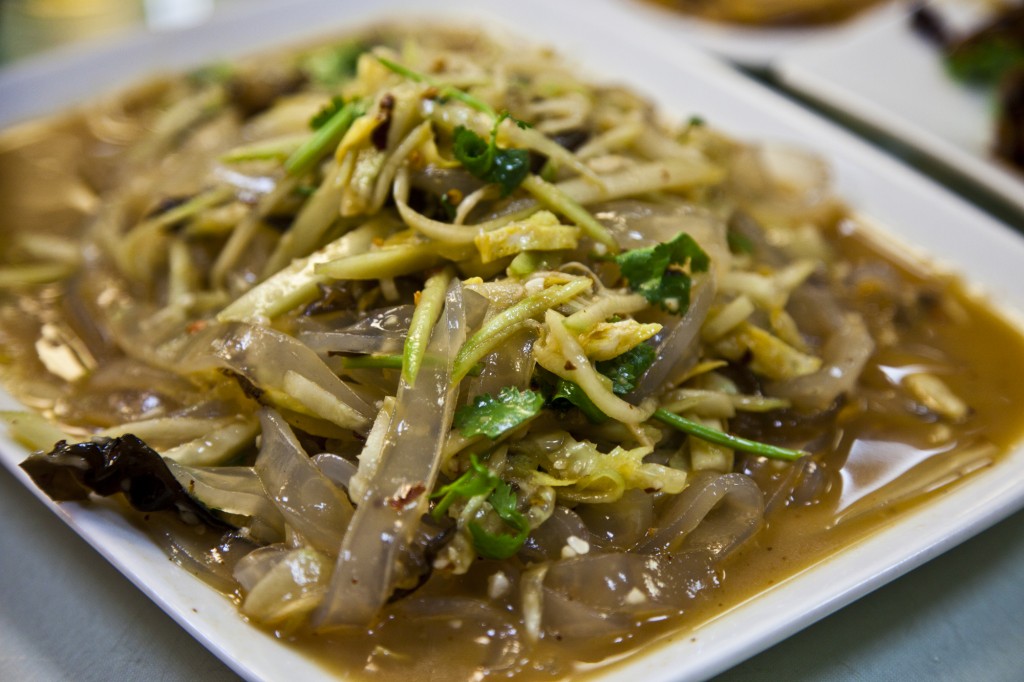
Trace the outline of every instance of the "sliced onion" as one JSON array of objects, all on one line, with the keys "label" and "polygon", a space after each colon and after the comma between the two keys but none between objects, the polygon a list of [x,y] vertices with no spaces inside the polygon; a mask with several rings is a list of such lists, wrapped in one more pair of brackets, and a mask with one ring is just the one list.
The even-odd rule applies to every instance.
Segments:
[{"label": "sliced onion", "polygon": [[211,509],[226,514],[248,517],[251,526],[250,533],[255,540],[262,542],[275,542],[283,539],[285,522],[283,517],[267,494],[254,468],[250,467],[216,467],[212,468],[184,466],[171,460],[165,460],[168,468],[189,495]]},{"label": "sliced onion", "polygon": [[265,577],[276,564],[292,550],[282,543],[275,543],[251,551],[236,564],[232,575],[244,591],[248,592],[261,580]]},{"label": "sliced onion", "polygon": [[612,550],[628,550],[637,545],[654,525],[653,497],[638,488],[625,491],[618,501],[602,504],[581,504],[575,510],[591,533],[592,542],[602,548]]},{"label": "sliced onion", "polygon": [[590,533],[585,524],[575,512],[564,507],[558,506],[544,523],[530,533],[520,553],[521,557],[529,561],[537,562],[547,560],[559,560],[562,556],[563,548],[567,547],[570,536],[589,543]]},{"label": "sliced onion", "polygon": [[303,386],[310,389],[305,395],[319,392],[326,401],[326,410],[318,404],[303,404],[314,414],[343,427],[365,432],[375,411],[347,384],[336,376],[312,350],[291,336],[266,327],[236,322],[209,326],[189,341],[180,357],[179,365],[186,373],[225,367],[242,376],[260,389],[273,389],[286,393],[287,379],[301,378]]},{"label": "sliced onion", "polygon": [[338,553],[344,533],[352,516],[352,507],[345,495],[321,472],[303,450],[288,426],[276,412],[266,408],[261,411],[262,442],[255,469],[267,493],[284,518],[287,525],[311,545],[327,555],[334,556]]},{"label": "sliced onion", "polygon": [[357,472],[357,466],[350,461],[338,455],[329,453],[321,453],[312,458],[314,463],[323,474],[336,485],[347,490],[349,486],[352,476]]},{"label": "sliced onion", "polygon": [[714,295],[714,282],[710,279],[705,279],[693,288],[689,308],[682,317],[667,316],[662,330],[655,338],[657,354],[654,361],[645,373],[635,389],[628,397],[631,401],[638,401],[648,396],[655,395],[677,381],[696,362],[700,339],[700,329],[709,312]]},{"label": "sliced onion", "polygon": [[875,347],[874,341],[863,319],[859,314],[840,311],[831,294],[819,288],[801,287],[791,297],[792,315],[803,330],[813,334],[817,333],[825,338],[821,353],[824,365],[814,373],[788,380],[773,383],[765,388],[770,395],[787,399],[799,410],[810,411],[826,410],[841,395],[848,393],[854,388]]},{"label": "sliced onion", "polygon": [[703,474],[696,476],[684,491],[673,499],[657,521],[657,531],[637,548],[641,553],[674,552],[682,548],[697,546],[708,549],[713,556],[726,553],[750,536],[760,527],[764,505],[763,494],[752,479],[742,474],[731,473],[726,475]]},{"label": "sliced onion", "polygon": [[311,548],[306,547],[290,551],[275,559],[266,556],[267,564],[273,562],[268,571],[249,590],[241,606],[242,612],[256,622],[267,625],[277,625],[298,622],[319,605],[323,598],[331,571],[331,561]]}]

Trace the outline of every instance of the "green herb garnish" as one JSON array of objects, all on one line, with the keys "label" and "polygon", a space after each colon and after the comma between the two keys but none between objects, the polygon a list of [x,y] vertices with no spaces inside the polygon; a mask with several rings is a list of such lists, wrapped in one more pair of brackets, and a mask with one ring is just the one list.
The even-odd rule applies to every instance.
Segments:
[{"label": "green herb garnish", "polygon": [[651,247],[628,250],[616,256],[615,260],[628,282],[631,289],[642,295],[649,301],[658,305],[668,312],[681,315],[688,309],[692,279],[685,267],[689,266],[690,272],[705,272],[709,266],[709,258],[693,238],[683,232],[671,240]]},{"label": "green herb garnish", "polygon": [[494,396],[487,394],[474,398],[471,403],[459,409],[455,414],[453,425],[465,438],[483,434],[493,440],[537,415],[543,407],[544,399],[540,394],[530,390],[520,391],[514,387],[504,387]]},{"label": "green herb garnish", "polygon": [[598,423],[606,422],[608,418],[592,401],[583,389],[574,382],[558,378],[551,400],[556,406],[559,401],[566,401],[578,408],[591,422]]},{"label": "green herb garnish", "polygon": [[658,352],[651,346],[646,343],[642,343],[616,357],[606,361],[597,362],[595,366],[598,372],[612,379],[612,390],[617,395],[626,395],[635,389],[641,378],[654,361]]},{"label": "green herb garnish", "polygon": [[458,498],[467,499],[484,495],[499,518],[514,530],[516,534],[492,533],[476,522],[469,522],[468,527],[476,550],[482,557],[490,559],[503,559],[513,556],[522,546],[529,532],[529,520],[517,509],[518,501],[510,486],[478,461],[477,456],[471,455],[471,469],[453,482],[443,487],[430,497],[440,499],[430,514],[436,519],[440,519]]},{"label": "green herb garnish", "polygon": [[508,526],[514,530],[516,534],[496,533],[489,532],[476,522],[470,522],[468,526],[477,552],[484,558],[499,560],[508,558],[516,554],[522,546],[529,532],[529,524],[527,518],[517,509],[518,499],[508,484],[502,481],[498,483],[488,500],[495,512]]},{"label": "green herb garnish", "polygon": [[498,149],[496,143],[497,130],[501,122],[508,118],[521,128],[528,128],[529,124],[513,117],[507,112],[498,113],[489,105],[473,95],[456,87],[440,83],[434,79],[381,56],[377,56],[378,61],[388,69],[412,81],[426,84],[437,88],[439,100],[454,99],[493,118],[494,122],[488,142],[472,131],[460,125],[454,131],[454,152],[456,157],[470,173],[486,182],[497,184],[502,188],[502,197],[506,196],[522,183],[529,172],[529,152],[524,149]]},{"label": "green herb garnish", "polygon": [[343,98],[339,96],[334,96],[327,105],[326,105],[316,114],[310,119],[309,123],[310,129],[317,130],[321,128],[331,120],[345,105]]},{"label": "green herb garnish", "polygon": [[[595,367],[597,371],[611,379],[613,392],[617,395],[625,395],[634,390],[640,379],[656,358],[656,350],[647,344],[640,344],[629,351],[609,360],[596,363]],[[550,402],[556,407],[563,406],[566,401],[580,410],[591,422],[602,423],[608,420],[607,416],[595,405],[583,389],[574,382],[563,379],[539,367],[535,371],[535,376],[547,390],[550,396]]]},{"label": "green herb garnish", "polygon": [[312,137],[289,156],[284,165],[286,171],[290,176],[297,177],[303,175],[314,167],[326,154],[335,149],[355,119],[364,114],[361,103],[353,101],[345,104],[339,109],[331,114],[316,130]]},{"label": "green herb garnish", "polygon": [[715,429],[685,418],[663,409],[657,409],[652,417],[678,430],[705,441],[736,450],[775,459],[795,461],[809,454],[803,451],[790,449],[750,440]]},{"label": "green herb garnish", "polygon": [[442,487],[438,491],[431,495],[432,499],[440,499],[431,512],[432,516],[436,519],[440,519],[454,502],[461,497],[466,499],[491,493],[501,480],[485,466],[481,464],[475,455],[471,455],[471,468],[453,482]]},{"label": "green herb garnish", "polygon": [[[521,184],[529,172],[529,151],[524,149],[508,149],[498,148],[496,140],[499,125],[505,118],[512,118],[506,111],[497,117],[491,131],[489,141],[485,140],[470,129],[458,125],[454,132],[454,156],[472,174],[485,182],[497,184],[501,187],[501,195],[505,197]],[[513,118],[517,125],[525,127],[525,123]]]}]

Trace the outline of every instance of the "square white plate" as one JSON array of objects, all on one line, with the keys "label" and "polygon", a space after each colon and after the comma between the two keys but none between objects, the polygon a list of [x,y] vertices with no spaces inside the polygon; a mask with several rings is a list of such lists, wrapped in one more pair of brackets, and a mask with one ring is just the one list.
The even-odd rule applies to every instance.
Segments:
[{"label": "square white plate", "polygon": [[[829,41],[795,47],[781,54],[771,67],[783,84],[806,96],[853,117],[902,142],[908,144],[983,187],[1024,213],[1024,171],[996,160],[991,153],[994,124],[992,93],[955,82],[945,71],[940,49],[914,32],[906,13],[890,12],[886,18]],[[978,17],[978,4],[958,0],[935,0],[934,4],[954,27],[971,25]]]},{"label": "square white plate", "polygon": [[[665,34],[627,21],[612,4],[539,0],[452,0],[427,12],[415,0],[378,0],[371,9],[364,3],[327,0],[260,5],[244,13],[223,16],[190,32],[132,37],[113,45],[41,59],[0,73],[0,126],[74,102],[155,70],[183,68],[244,50],[261,48],[377,19],[419,17],[499,26],[557,48],[591,78],[623,82],[655,98],[668,114],[684,118],[696,113],[739,138],[791,142],[821,153],[834,168],[837,191],[866,218],[891,228],[903,240],[930,253],[983,288],[1008,312],[1024,310],[1024,295],[1017,276],[1024,259],[1024,241],[1000,224],[836,127],[799,108],[704,55],[680,47]],[[706,678],[773,644],[976,533],[1024,505],[1024,448],[1018,448],[991,470],[982,473],[849,550],[797,576],[704,626],[696,637],[653,650],[610,672],[604,679],[662,681]],[[38,496],[186,629],[244,677],[256,680],[325,679],[326,671],[273,638],[241,621],[233,605],[172,564],[145,536],[117,516],[85,505],[57,505]],[[16,465],[27,453],[0,436],[0,460],[34,491]],[[14,404],[6,397],[0,407]]]}]

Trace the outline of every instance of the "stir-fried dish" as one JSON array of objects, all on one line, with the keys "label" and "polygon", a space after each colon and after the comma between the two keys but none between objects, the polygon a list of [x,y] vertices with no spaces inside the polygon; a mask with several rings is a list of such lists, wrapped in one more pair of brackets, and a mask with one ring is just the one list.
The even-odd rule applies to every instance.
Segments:
[{"label": "stir-fried dish", "polygon": [[830,192],[827,167],[805,151],[734,141],[695,115],[667,124],[648,101],[621,87],[588,83],[549,51],[454,30],[383,27],[337,42],[159,79],[61,118],[23,125],[0,138],[4,216],[0,266],[0,345],[7,389],[40,414],[4,413],[14,435],[37,451],[22,466],[56,500],[126,499],[176,561],[236,600],[243,617],[326,656],[343,670],[396,678],[418,670],[453,679],[483,676],[562,677],[617,658],[665,632],[690,626],[873,530],[895,511],[996,460],[1019,434],[1014,414],[1024,402],[1021,334],[963,293],[957,282],[887,253]]},{"label": "stir-fried dish", "polygon": [[818,25],[836,23],[846,20],[873,6],[881,4],[884,0],[647,0],[692,16],[721,22],[768,27]]}]

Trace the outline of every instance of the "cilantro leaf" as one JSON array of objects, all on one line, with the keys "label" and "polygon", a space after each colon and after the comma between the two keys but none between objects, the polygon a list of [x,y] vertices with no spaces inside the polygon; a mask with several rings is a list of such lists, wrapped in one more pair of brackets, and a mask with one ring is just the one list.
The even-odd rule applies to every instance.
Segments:
[{"label": "cilantro leaf", "polygon": [[318,130],[328,123],[345,105],[343,98],[339,96],[334,96],[321,110],[310,119],[309,124],[310,128],[314,130]]},{"label": "cilantro leaf", "polygon": [[441,498],[430,514],[436,519],[440,519],[451,505],[458,497],[467,498],[488,494],[493,491],[500,482],[499,478],[485,466],[480,463],[476,456],[471,455],[471,468],[456,480],[449,484],[442,487],[430,497],[434,499]]},{"label": "cilantro leaf", "polygon": [[485,179],[489,182],[498,184],[501,188],[501,197],[506,196],[518,187],[525,179],[529,172],[529,152],[525,149],[499,149],[495,155],[494,162],[489,173]]},{"label": "cilantro leaf", "polygon": [[688,263],[691,272],[703,272],[709,268],[709,257],[689,234],[682,232],[672,240],[649,247],[629,250],[615,256],[615,260],[632,289],[670,313],[683,314],[688,308],[692,279],[684,269]]},{"label": "cilantro leaf", "polygon": [[527,518],[517,509],[518,499],[507,483],[500,481],[487,500],[498,516],[511,528],[517,532],[513,534],[489,532],[476,522],[470,522],[468,525],[476,551],[484,558],[500,560],[508,558],[517,553],[524,543],[529,532],[529,524]]},{"label": "cilantro leaf", "polygon": [[471,533],[474,546],[480,556],[489,559],[502,560],[515,555],[525,542],[527,533],[521,531],[515,535],[491,533],[475,522],[471,522],[467,525]]},{"label": "cilantro leaf", "polygon": [[493,397],[487,394],[474,398],[471,403],[461,408],[456,412],[453,423],[466,438],[481,434],[487,435],[490,439],[495,439],[539,413],[544,403],[544,399],[541,395],[530,390],[520,391],[513,387],[505,387],[500,390],[497,395]]},{"label": "cilantro leaf", "polygon": [[608,417],[595,405],[583,389],[574,382],[559,378],[557,382],[555,392],[552,397],[552,403],[562,400],[567,401],[579,409],[591,422],[600,423],[607,421]]},{"label": "cilantro leaf", "polygon": [[517,553],[523,544],[529,532],[529,522],[518,509],[518,500],[510,486],[478,461],[476,456],[472,455],[470,469],[456,480],[433,493],[430,498],[440,498],[430,515],[439,520],[457,498],[469,498],[485,495],[493,510],[504,523],[514,530],[516,534],[492,533],[476,522],[470,522],[468,526],[476,550],[482,557],[490,559],[505,559]]},{"label": "cilantro leaf", "polygon": [[[640,344],[629,351],[609,360],[596,363],[595,367],[597,371],[611,379],[613,392],[617,395],[625,395],[634,390],[640,379],[656,358],[656,349],[646,344]],[[602,423],[608,420],[607,416],[597,407],[578,384],[561,378],[543,369],[538,367],[534,375],[539,384],[550,397],[549,402],[555,407],[565,407],[566,402],[577,408],[593,423]]]},{"label": "cilantro leaf", "polygon": [[595,366],[598,372],[612,379],[612,390],[617,395],[626,395],[635,389],[640,379],[656,358],[657,352],[652,346],[642,343],[612,359],[605,361],[597,362]]},{"label": "cilantro leaf", "polygon": [[568,409],[569,405],[576,407],[591,421],[595,423],[604,423],[608,418],[590,399],[580,386],[574,382],[563,379],[539,366],[535,370],[534,379],[539,387],[548,398],[548,404],[557,409]]},{"label": "cilantro leaf", "polygon": [[501,196],[506,196],[522,183],[529,172],[529,151],[524,149],[508,149],[498,148],[496,142],[498,127],[504,119],[509,118],[522,128],[529,127],[526,123],[510,116],[506,111],[496,118],[488,141],[463,126],[459,126],[455,129],[453,151],[456,158],[471,174],[486,182],[497,184],[501,187]]}]

